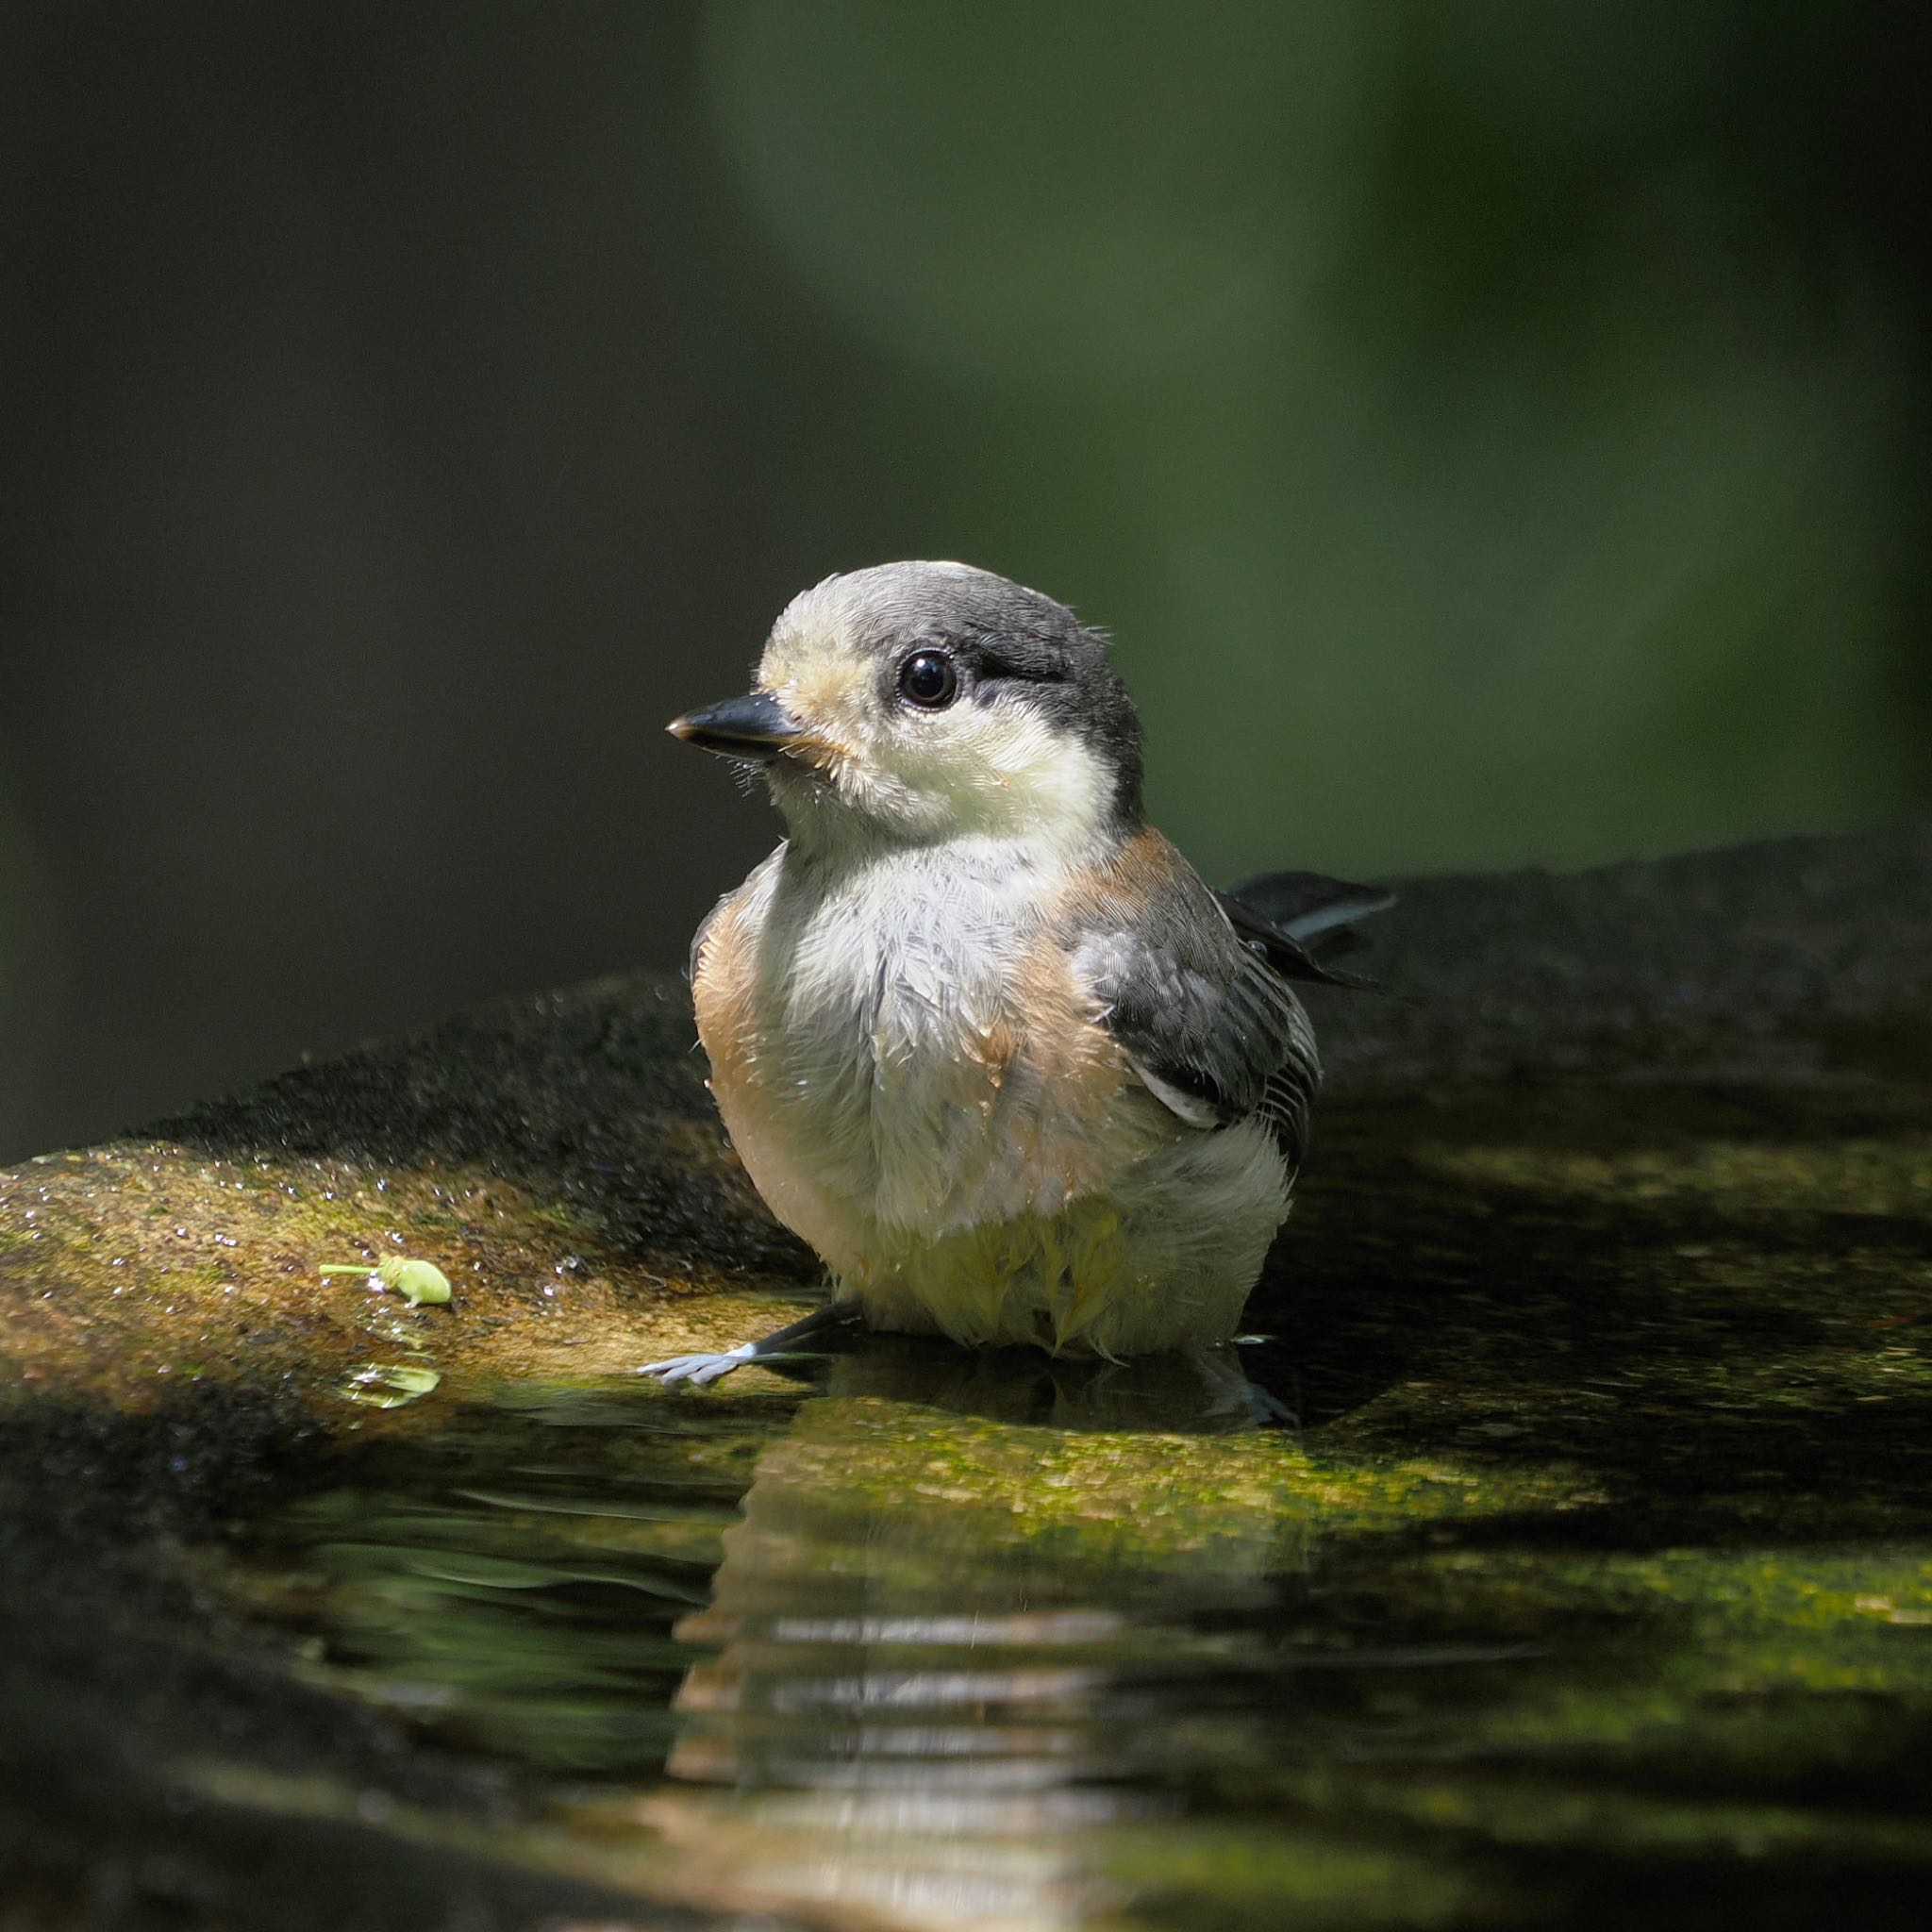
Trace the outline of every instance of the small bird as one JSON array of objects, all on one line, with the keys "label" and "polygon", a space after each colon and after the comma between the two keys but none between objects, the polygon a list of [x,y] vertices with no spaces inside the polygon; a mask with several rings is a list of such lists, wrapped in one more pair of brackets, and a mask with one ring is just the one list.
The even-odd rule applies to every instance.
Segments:
[{"label": "small bird", "polygon": [[830,1268],[830,1307],[741,1348],[651,1364],[661,1380],[703,1383],[839,1323],[1115,1359],[1227,1341],[1288,1208],[1320,1074],[1315,1039],[1290,977],[1352,982],[1317,962],[1302,941],[1389,903],[1386,893],[1299,874],[1267,880],[1278,918],[1211,891],[1142,813],[1141,724],[1101,636],[1056,601],[990,573],[950,562],[901,562],[831,576],[791,601],[771,631],[752,694],[685,714],[668,727],[679,740],[761,770],[790,835],[701,924],[691,956],[696,1019],[723,1123],[764,1201]]}]

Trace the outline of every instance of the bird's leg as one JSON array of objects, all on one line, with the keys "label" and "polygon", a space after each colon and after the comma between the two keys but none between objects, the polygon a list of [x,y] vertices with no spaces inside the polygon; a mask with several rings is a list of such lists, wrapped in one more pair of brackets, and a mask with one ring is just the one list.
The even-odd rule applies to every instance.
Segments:
[{"label": "bird's leg", "polygon": [[[1259,1428],[1276,1427],[1298,1432],[1302,1424],[1299,1411],[1247,1376],[1244,1366],[1241,1371],[1246,1402],[1253,1420]],[[1267,1341],[1270,1338],[1259,1336],[1236,1337],[1233,1346],[1237,1348]]]},{"label": "bird's leg", "polygon": [[722,1353],[696,1353],[680,1355],[644,1366],[636,1373],[651,1375],[667,1385],[687,1381],[699,1388],[716,1381],[747,1362],[781,1358],[802,1341],[819,1342],[858,1331],[863,1325],[862,1313],[857,1301],[830,1302],[805,1316],[757,1340]]},{"label": "bird's leg", "polygon": [[1299,1433],[1301,1425],[1299,1413],[1270,1391],[1252,1381],[1245,1381],[1244,1386],[1249,1410],[1257,1425],[1263,1428],[1274,1427]]}]

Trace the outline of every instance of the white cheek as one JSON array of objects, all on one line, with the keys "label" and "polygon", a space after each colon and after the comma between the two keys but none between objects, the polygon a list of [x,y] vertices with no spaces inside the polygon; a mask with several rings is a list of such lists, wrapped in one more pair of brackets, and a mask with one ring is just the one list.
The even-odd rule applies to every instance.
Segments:
[{"label": "white cheek", "polygon": [[929,750],[911,744],[900,759],[910,787],[946,825],[962,833],[993,833],[1042,841],[1052,848],[1072,852],[1090,843],[1109,816],[1114,790],[1111,775],[1085,744],[1015,708],[989,707],[961,713],[941,737],[936,732]]}]

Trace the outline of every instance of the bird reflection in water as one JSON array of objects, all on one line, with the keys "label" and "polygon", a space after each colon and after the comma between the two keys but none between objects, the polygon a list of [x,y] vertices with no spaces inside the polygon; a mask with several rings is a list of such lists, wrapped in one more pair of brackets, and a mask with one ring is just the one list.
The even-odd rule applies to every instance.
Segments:
[{"label": "bird reflection in water", "polygon": [[1057,1363],[1038,1355],[976,1356],[882,1339],[835,1367],[824,1391],[761,1456],[706,1608],[681,1620],[676,1635],[717,1654],[690,1670],[674,1702],[680,1729],[667,1766],[673,1780],[699,1789],[646,1801],[651,1824],[756,1890],[858,1905],[907,1924],[1048,1928],[1077,1924],[1111,1901],[1119,1836],[1182,1808],[1189,1754],[1217,1760],[1241,1745],[1241,1719],[1200,1703],[1202,1680],[1225,1669],[1241,1617],[1259,1618],[1306,1562],[1312,1524],[1241,1479],[1254,1426],[1240,1365],[1230,1351],[1125,1365]]}]

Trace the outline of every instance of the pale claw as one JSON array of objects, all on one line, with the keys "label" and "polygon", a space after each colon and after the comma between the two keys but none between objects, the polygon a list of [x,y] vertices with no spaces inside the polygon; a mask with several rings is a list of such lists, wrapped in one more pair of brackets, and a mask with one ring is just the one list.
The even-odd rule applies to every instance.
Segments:
[{"label": "pale claw", "polygon": [[754,1357],[758,1350],[758,1343],[746,1343],[724,1353],[695,1353],[677,1356],[641,1367],[637,1373],[655,1377],[667,1386],[688,1381],[694,1387],[704,1387],[723,1377]]}]

